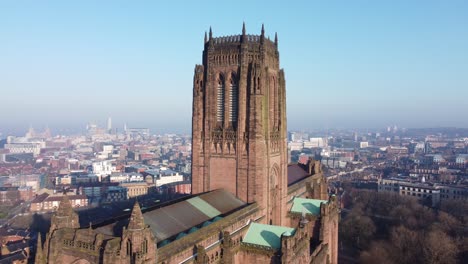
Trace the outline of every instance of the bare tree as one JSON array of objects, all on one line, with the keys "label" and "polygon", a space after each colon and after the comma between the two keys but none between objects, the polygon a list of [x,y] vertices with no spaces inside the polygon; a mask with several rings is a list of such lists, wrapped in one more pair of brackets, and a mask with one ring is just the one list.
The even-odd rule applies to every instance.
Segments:
[{"label": "bare tree", "polygon": [[436,264],[443,263],[447,264],[456,263],[456,259],[458,251],[457,247],[454,241],[440,229],[433,229],[428,235],[424,241],[422,249],[424,258],[426,263],[431,264]]}]

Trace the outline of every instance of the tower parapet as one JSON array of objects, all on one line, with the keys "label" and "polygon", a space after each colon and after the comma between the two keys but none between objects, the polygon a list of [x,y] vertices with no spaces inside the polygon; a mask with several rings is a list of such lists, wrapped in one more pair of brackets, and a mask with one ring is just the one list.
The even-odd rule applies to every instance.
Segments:
[{"label": "tower parapet", "polygon": [[269,47],[277,50],[277,43],[278,41],[276,32],[275,34],[275,41],[271,41],[269,38],[265,38],[263,24],[262,27],[262,32],[260,35],[250,34],[246,34],[245,25],[243,23],[242,34],[236,35],[231,35],[215,37],[212,37],[212,32],[210,27],[210,37],[208,40],[205,33],[205,46],[214,46],[230,44],[235,44],[240,45],[241,43],[262,44]]}]

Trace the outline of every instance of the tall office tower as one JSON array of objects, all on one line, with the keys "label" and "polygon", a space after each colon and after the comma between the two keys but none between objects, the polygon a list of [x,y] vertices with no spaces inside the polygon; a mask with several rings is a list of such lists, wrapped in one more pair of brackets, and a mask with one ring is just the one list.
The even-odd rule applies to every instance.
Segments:
[{"label": "tall office tower", "polygon": [[112,131],[112,121],[110,116],[107,121],[107,131],[110,135]]}]

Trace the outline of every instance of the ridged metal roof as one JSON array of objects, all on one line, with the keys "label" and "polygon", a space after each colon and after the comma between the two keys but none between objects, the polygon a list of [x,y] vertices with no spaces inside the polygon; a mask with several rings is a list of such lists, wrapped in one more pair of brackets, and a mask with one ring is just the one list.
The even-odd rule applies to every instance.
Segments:
[{"label": "ridged metal roof", "polygon": [[[158,242],[174,237],[183,232],[187,232],[194,227],[201,227],[202,224],[235,210],[247,204],[238,199],[230,193],[224,190],[216,190],[211,192],[202,194],[164,207],[149,211],[143,213],[145,224],[149,225]],[[125,219],[115,223],[98,228],[100,232],[111,235],[117,235],[114,231],[117,231],[115,227],[122,227],[127,225],[129,219]]]}]

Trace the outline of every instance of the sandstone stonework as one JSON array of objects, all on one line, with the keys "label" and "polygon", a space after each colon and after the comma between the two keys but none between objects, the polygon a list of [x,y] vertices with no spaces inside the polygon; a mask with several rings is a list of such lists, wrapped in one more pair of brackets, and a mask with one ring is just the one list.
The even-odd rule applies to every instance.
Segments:
[{"label": "sandstone stonework", "polygon": [[266,38],[263,26],[260,35],[247,35],[244,25],[241,35],[213,38],[211,28],[203,53],[203,64],[195,67],[193,96],[192,159],[192,193],[196,194],[220,188],[228,190],[245,202],[257,202],[265,212],[266,218],[264,222],[281,225],[286,215],[285,200],[286,196],[287,144],[285,83],[284,71],[280,68],[277,36],[274,42]]}]

